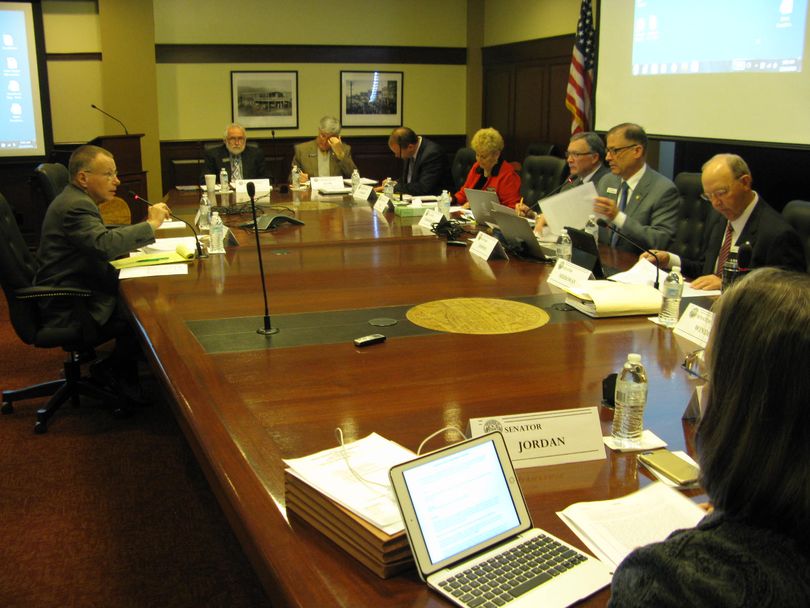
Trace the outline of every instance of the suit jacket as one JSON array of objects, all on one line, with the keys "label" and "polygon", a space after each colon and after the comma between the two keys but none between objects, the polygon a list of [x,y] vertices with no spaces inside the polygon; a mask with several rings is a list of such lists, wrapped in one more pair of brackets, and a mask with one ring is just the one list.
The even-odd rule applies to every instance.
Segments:
[{"label": "suit jacket", "polygon": [[[416,196],[423,195],[440,194],[442,190],[446,189],[450,192],[454,191],[448,158],[440,146],[428,139],[423,137],[417,153],[414,158],[405,160],[400,179],[395,188],[395,192]],[[413,163],[412,177],[410,181],[407,180],[409,163]]]},{"label": "suit jacket", "polygon": [[[632,192],[625,210],[626,219],[620,231],[635,241],[649,249],[666,249],[675,233],[681,200],[680,194],[673,182],[648,166],[646,171]],[[597,186],[597,192],[602,196],[617,198],[622,179],[618,176],[611,173],[601,178]],[[640,253],[639,249],[628,242],[620,238],[616,245],[617,248],[635,253]],[[610,242],[611,231],[600,228],[600,242]],[[608,188],[616,190],[609,193]]]},{"label": "suit jacket", "polygon": [[[96,203],[82,190],[70,183],[49,206],[45,214],[37,257],[37,268],[34,281],[34,285],[63,286],[92,289],[95,293],[88,303],[89,312],[100,325],[105,324],[114,311],[117,301],[118,271],[110,265],[110,261],[144,245],[154,242],[154,232],[147,222],[110,229],[104,225]],[[72,316],[70,303],[48,302],[40,307],[46,325],[52,327],[64,327],[71,323]]]},{"label": "suit jacket", "polygon": [[[317,145],[317,140],[313,140],[294,145],[294,161],[298,166],[300,170],[312,177],[320,177],[318,169],[318,159],[319,149]],[[345,178],[351,177],[353,171],[357,168],[351,156],[351,147],[344,143],[345,154],[343,160],[339,160],[335,154],[330,150],[329,157],[330,175],[334,176],[341,175]]]},{"label": "suit jacket", "polygon": [[[253,145],[247,145],[241,155],[242,165],[242,175],[243,179],[258,179],[271,178],[265,164],[265,159],[261,149]],[[218,175],[223,167],[228,171],[229,178],[232,178],[232,171],[230,165],[230,154],[225,144],[210,149],[206,152],[205,173]]]},{"label": "suit jacket", "polygon": [[[606,164],[602,163],[594,174],[590,181],[597,187],[602,177],[611,173],[610,169]],[[577,176],[569,182],[567,182],[561,187],[560,192],[568,190],[583,184],[582,177]]]},{"label": "suit jacket", "polygon": [[[773,266],[802,272],[806,270],[806,263],[803,245],[799,236],[786,220],[760,197],[737,240],[737,246],[748,241],[752,246],[751,268]],[[683,274],[691,278],[713,274],[725,234],[727,219],[712,208],[704,229],[703,247],[700,258],[696,260],[681,258]]]}]

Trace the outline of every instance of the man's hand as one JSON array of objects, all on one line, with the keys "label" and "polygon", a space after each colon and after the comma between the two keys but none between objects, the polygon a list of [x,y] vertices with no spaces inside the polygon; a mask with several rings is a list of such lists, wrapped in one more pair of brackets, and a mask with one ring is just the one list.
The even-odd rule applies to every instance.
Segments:
[{"label": "man's hand", "polygon": [[[669,268],[670,260],[670,256],[669,252],[657,250],[651,250],[651,252],[655,254],[655,258],[657,258],[659,266],[662,268]],[[643,252],[639,257],[639,259],[644,259],[652,263],[655,263],[655,261],[651,255],[647,252]]]},{"label": "man's hand", "polygon": [[536,216],[536,213],[528,206],[524,204],[522,198],[516,205],[515,210],[517,215],[523,217],[527,217],[532,218]]},{"label": "man's hand", "polygon": [[300,172],[299,177],[299,184],[303,184],[309,181],[309,175],[303,172]]},{"label": "man's hand", "polygon": [[599,196],[594,198],[594,205],[593,210],[596,215],[600,215],[606,217],[612,222],[616,217],[619,211],[616,201],[607,197]]},{"label": "man's hand", "polygon": [[722,282],[721,278],[713,274],[709,275],[706,275],[699,277],[692,282],[691,285],[694,289],[703,290],[720,290],[722,286]]},{"label": "man's hand", "polygon": [[329,138],[328,142],[333,152],[338,159],[342,161],[345,156],[346,152],[345,148],[340,137],[334,136]]},{"label": "man's hand", "polygon": [[169,218],[170,212],[168,206],[164,203],[158,203],[148,207],[147,216],[147,222],[152,226],[153,230],[157,230],[161,226],[163,222]]},{"label": "man's hand", "polygon": [[536,235],[541,235],[543,231],[547,224],[544,214],[541,213],[536,216],[535,221],[534,231]]}]

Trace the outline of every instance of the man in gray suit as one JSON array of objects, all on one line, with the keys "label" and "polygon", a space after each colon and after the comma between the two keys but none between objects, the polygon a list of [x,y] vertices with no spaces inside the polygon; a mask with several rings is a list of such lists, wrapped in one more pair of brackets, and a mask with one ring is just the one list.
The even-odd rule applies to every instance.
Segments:
[{"label": "man in gray suit", "polygon": [[[647,137],[643,127],[632,123],[623,123],[612,128],[606,135],[606,158],[612,174],[602,178],[597,185],[598,195],[595,199],[594,213],[604,218],[624,234],[647,249],[665,249],[674,235],[681,199],[679,192],[672,181],[652,169],[646,163]],[[639,249],[603,227],[600,231],[600,241],[609,243],[616,248],[640,254]]]},{"label": "man in gray suit", "polygon": [[353,171],[357,168],[351,156],[351,147],[343,142],[340,136],[341,126],[337,118],[330,116],[325,116],[320,120],[317,138],[294,146],[294,155],[293,164],[297,165],[301,172],[300,180],[305,183],[310,176],[317,177],[337,176],[350,177]]}]

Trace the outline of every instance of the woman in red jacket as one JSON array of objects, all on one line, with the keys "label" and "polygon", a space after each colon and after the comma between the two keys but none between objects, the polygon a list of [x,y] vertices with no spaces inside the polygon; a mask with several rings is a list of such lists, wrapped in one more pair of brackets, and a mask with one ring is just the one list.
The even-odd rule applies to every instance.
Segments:
[{"label": "woman in red jacket", "polygon": [[521,180],[515,169],[501,158],[501,153],[504,147],[504,140],[498,131],[493,128],[484,128],[476,132],[472,139],[471,145],[476,153],[476,162],[471,169],[464,184],[454,196],[455,203],[468,208],[469,204],[464,189],[495,191],[501,204],[509,207],[514,208],[521,198],[520,193]]}]

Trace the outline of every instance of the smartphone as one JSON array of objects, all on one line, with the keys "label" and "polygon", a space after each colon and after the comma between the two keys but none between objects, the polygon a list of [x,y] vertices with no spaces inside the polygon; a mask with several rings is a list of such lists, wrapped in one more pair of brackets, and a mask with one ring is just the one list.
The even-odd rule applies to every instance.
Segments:
[{"label": "smartphone", "polygon": [[666,449],[661,449],[642,453],[638,455],[638,460],[650,469],[658,472],[679,485],[688,485],[697,481],[699,473],[699,469]]}]

